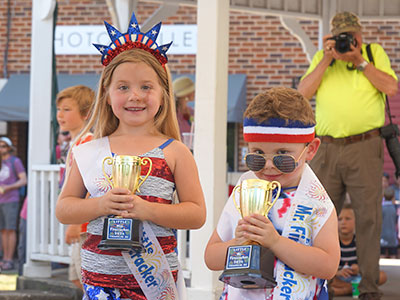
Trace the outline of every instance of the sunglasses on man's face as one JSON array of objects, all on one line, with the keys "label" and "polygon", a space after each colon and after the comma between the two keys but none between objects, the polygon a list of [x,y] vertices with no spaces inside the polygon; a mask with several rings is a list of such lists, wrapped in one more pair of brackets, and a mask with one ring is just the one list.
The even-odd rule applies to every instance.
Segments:
[{"label": "sunglasses on man's face", "polygon": [[[287,154],[279,154],[273,155],[271,159],[273,164],[280,172],[285,173],[290,173],[294,171],[298,165],[298,163],[308,146],[307,144],[297,160],[291,155]],[[245,156],[245,161],[248,168],[252,171],[256,172],[262,170],[265,166],[267,159],[265,154],[250,153]]]}]

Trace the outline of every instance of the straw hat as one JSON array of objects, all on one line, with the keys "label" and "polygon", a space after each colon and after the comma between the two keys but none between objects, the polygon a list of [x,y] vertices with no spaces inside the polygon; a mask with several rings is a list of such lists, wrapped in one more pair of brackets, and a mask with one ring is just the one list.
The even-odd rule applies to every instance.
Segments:
[{"label": "straw hat", "polygon": [[193,82],[189,77],[184,76],[179,78],[178,78],[173,81],[173,89],[176,97],[183,97],[191,93],[195,90],[195,86]]}]

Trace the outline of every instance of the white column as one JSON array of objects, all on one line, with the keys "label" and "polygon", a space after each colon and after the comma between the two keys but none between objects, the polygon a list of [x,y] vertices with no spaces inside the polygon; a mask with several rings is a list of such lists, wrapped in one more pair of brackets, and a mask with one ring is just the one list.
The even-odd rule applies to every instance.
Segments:
[{"label": "white column", "polygon": [[30,277],[51,277],[51,267],[50,262],[45,262],[33,261],[30,259],[33,243],[37,242],[32,239],[32,232],[36,226],[30,222],[32,219],[33,209],[36,200],[32,192],[33,186],[32,165],[37,164],[49,164],[51,155],[51,130],[50,126],[51,118],[52,55],[53,35],[53,14],[56,0],[32,0],[32,29],[30,87],[29,135],[28,152],[28,209],[27,232],[27,262],[24,266],[24,275]]},{"label": "white column", "polygon": [[136,10],[137,0],[116,0],[115,3],[115,8],[118,20],[119,21],[113,25],[121,31],[119,32],[126,32],[128,29],[129,22],[133,11]]},{"label": "white column", "polygon": [[318,48],[321,49],[323,48],[323,41],[322,39],[324,35],[330,34],[330,21],[332,17],[336,14],[337,10],[337,6],[336,1],[334,1],[322,0],[322,14],[321,19],[319,23],[319,43]]},{"label": "white column", "polygon": [[198,4],[197,22],[198,26],[198,50],[196,60],[196,84],[194,152],[206,201],[207,211],[207,222],[201,229],[190,232],[190,260],[192,273],[191,282],[191,287],[188,291],[189,299],[194,300],[215,299],[215,291],[222,286],[217,279],[221,272],[211,272],[204,263],[204,253],[205,247],[217,223],[218,218],[227,199],[226,164],[227,99],[229,30],[229,0],[200,0]]}]

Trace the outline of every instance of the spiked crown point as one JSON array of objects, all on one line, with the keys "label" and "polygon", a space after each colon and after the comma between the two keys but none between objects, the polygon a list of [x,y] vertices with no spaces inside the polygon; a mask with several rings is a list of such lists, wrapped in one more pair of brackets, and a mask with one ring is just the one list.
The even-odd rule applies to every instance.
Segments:
[{"label": "spiked crown point", "polygon": [[111,60],[124,51],[136,48],[142,49],[152,54],[160,63],[163,67],[168,61],[166,53],[172,44],[172,40],[170,43],[159,46],[157,45],[156,40],[159,34],[161,27],[161,22],[152,27],[148,32],[142,33],[134,13],[132,13],[127,33],[122,33],[113,26],[105,21],[104,22],[107,32],[112,42],[108,45],[93,44],[102,55],[101,61],[104,66],[107,66],[111,61]]}]

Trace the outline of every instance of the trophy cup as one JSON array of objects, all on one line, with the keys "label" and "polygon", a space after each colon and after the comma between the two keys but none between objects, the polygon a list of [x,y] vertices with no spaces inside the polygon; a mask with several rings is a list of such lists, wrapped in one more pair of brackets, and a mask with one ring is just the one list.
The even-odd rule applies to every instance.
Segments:
[{"label": "trophy cup", "polygon": [[[248,241],[244,245],[232,246],[228,247],[226,258],[225,269],[218,279],[236,288],[251,289],[272,288],[277,285],[273,277],[274,267],[274,255],[271,250],[263,247],[256,242],[252,241]],[[281,187],[280,183],[276,181],[271,182],[259,179],[249,179],[242,181],[240,185],[235,187],[233,191],[233,198],[235,205],[242,217],[256,213],[266,216],[278,198],[280,193]],[[237,189],[240,194],[240,206],[237,205],[235,198],[235,192]],[[274,190],[276,190],[276,194],[272,195]]]},{"label": "trophy cup", "polygon": [[[118,187],[129,189],[134,194],[148,177],[151,171],[152,165],[152,160],[146,157],[142,158],[137,156],[121,155],[117,155],[113,158],[109,157],[105,157],[102,164],[103,173],[106,179],[111,185],[113,188]],[[139,220],[128,218],[123,218],[119,216],[110,216],[105,218],[103,230],[102,239],[97,247],[102,250],[110,250],[110,249],[143,251],[144,249],[140,242],[140,236],[139,232],[140,224]],[[149,169],[147,173],[144,177],[140,176],[141,172],[141,166],[146,164],[149,163]],[[110,177],[105,171],[104,164],[112,165],[112,174]]]}]

